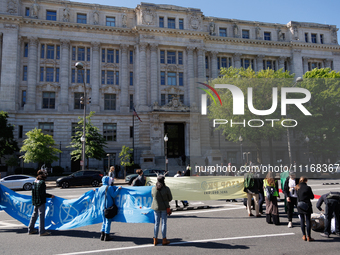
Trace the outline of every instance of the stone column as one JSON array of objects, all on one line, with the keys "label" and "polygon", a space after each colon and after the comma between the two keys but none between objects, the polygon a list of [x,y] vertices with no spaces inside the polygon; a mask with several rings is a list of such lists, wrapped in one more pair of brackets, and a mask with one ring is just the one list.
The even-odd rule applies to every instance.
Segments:
[{"label": "stone column", "polygon": [[257,71],[260,71],[264,69],[263,64],[263,58],[266,56],[262,55],[257,55],[256,59],[257,65]]},{"label": "stone column", "polygon": [[240,59],[242,55],[241,53],[235,53],[233,56],[234,66],[235,68],[239,68],[241,67],[241,63]]},{"label": "stone column", "polygon": [[194,61],[193,52],[195,48],[191,46],[190,46],[186,48],[187,52],[187,72],[188,82],[187,82],[189,89],[189,104],[190,106],[194,106],[196,104],[195,101],[196,97],[195,97],[194,70]]},{"label": "stone column", "polygon": [[306,73],[308,70],[308,60],[311,58],[307,57],[303,57],[303,73]]},{"label": "stone column", "polygon": [[291,72],[294,73],[295,73],[295,77],[302,77],[304,72],[303,71],[303,65],[302,61],[301,50],[299,49],[293,49],[292,52],[291,65],[292,69]]},{"label": "stone column", "polygon": [[24,107],[25,112],[26,111],[34,111],[36,108],[36,95],[37,77],[37,73],[38,67],[37,69],[38,61],[38,38],[34,37],[29,37],[29,44],[28,61],[28,65],[27,84],[27,88],[26,97],[27,95],[26,103]]},{"label": "stone column", "polygon": [[140,111],[147,111],[147,77],[146,70],[147,72],[146,63],[147,63],[146,58],[146,49],[148,44],[146,43],[140,43],[139,46],[139,84],[140,90],[139,88],[140,108],[141,106]]},{"label": "stone column", "polygon": [[61,49],[60,70],[60,85],[59,102],[58,111],[61,112],[67,112],[69,109],[68,101],[69,97],[68,91],[70,79],[69,77],[70,69],[70,41],[68,40],[61,40]]},{"label": "stone column", "polygon": [[158,78],[157,80],[158,74],[158,53],[157,55],[158,49],[158,45],[156,44],[152,44],[150,45],[151,53],[151,105],[152,105],[156,102],[158,102]]},{"label": "stone column", "polygon": [[333,69],[337,71],[340,71],[340,52],[332,52],[333,58]]},{"label": "stone column", "polygon": [[283,68],[283,71],[285,71],[287,70],[284,70],[284,64],[286,60],[286,58],[282,56],[281,55],[278,59],[278,69],[279,69]]},{"label": "stone column", "polygon": [[327,68],[331,68],[331,63],[332,59],[325,59],[324,62],[324,67]]},{"label": "stone column", "polygon": [[92,50],[91,66],[90,73],[90,84],[92,89],[91,94],[91,105],[90,107],[91,111],[99,112],[100,110],[100,103],[99,105],[100,98],[100,94],[99,90],[100,86],[100,72],[101,74],[100,67],[100,42],[91,42]]},{"label": "stone column", "polygon": [[128,81],[128,53],[127,55],[128,49],[128,45],[124,44],[121,44],[120,47],[121,54],[120,69],[120,74],[121,78],[120,85],[120,112],[127,113],[129,112],[128,97],[129,82]]},{"label": "stone column", "polygon": [[217,58],[217,53],[219,52],[215,51],[212,51],[211,54],[211,64],[210,68],[212,76],[211,78],[214,79],[218,77],[219,73],[218,74]]},{"label": "stone column", "polygon": [[205,52],[204,48],[198,48],[197,51],[197,59],[198,67],[197,65],[198,71],[198,80],[202,82],[204,82],[206,77],[205,72],[206,74],[205,61]]}]

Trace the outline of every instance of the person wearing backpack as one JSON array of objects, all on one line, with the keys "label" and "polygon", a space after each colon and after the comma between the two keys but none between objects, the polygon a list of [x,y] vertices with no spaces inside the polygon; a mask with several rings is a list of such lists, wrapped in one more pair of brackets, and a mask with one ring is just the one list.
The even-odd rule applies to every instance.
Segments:
[{"label": "person wearing backpack", "polygon": [[257,178],[255,178],[254,174],[251,172],[247,173],[246,173],[244,177],[244,192],[248,193],[247,194],[247,206],[248,216],[253,216],[251,208],[252,200],[254,197],[254,203],[255,207],[256,217],[260,217],[259,210],[259,183]]},{"label": "person wearing backpack", "polygon": [[142,169],[137,169],[136,172],[138,175],[138,177],[133,180],[132,185],[133,186],[145,186],[146,181],[146,177],[145,177]]},{"label": "person wearing backpack", "polygon": [[325,201],[325,213],[324,228],[324,232],[320,234],[322,236],[328,238],[331,233],[331,222],[333,215],[335,219],[335,234],[340,237],[339,219],[340,221],[340,192],[330,192],[321,196],[318,201],[316,206],[321,212],[322,210],[321,206]]},{"label": "person wearing backpack", "polygon": [[269,172],[263,182],[264,191],[266,206],[266,221],[269,225],[270,224],[280,225],[278,207],[277,200],[278,195],[279,197],[278,189],[278,185],[277,181],[275,181],[273,172]]},{"label": "person wearing backpack", "polygon": [[288,228],[292,228],[293,227],[292,222],[293,214],[294,210],[294,206],[297,207],[297,198],[296,187],[298,184],[300,179],[296,178],[296,173],[293,171],[291,171],[285,181],[284,184],[283,192],[285,196],[287,203],[287,208],[288,224]]}]

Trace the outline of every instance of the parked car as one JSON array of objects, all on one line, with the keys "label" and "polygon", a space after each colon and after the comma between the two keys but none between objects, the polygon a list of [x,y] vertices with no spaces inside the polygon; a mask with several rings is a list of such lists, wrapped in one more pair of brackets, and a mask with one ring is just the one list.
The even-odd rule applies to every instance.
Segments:
[{"label": "parked car", "polygon": [[34,182],[36,178],[32,176],[26,175],[10,175],[0,179],[0,184],[1,184],[8,188],[13,189],[18,189],[31,190]]},{"label": "parked car", "polygon": [[[165,172],[165,170],[155,169],[143,169],[143,173],[145,177],[157,177],[157,175],[165,175],[169,172]],[[134,179],[138,177],[138,174],[131,174],[126,176],[125,181],[127,183],[130,185],[131,185]]]},{"label": "parked car", "polygon": [[68,188],[71,186],[90,185],[94,187],[96,187],[100,185],[102,181],[101,180],[103,176],[103,175],[100,171],[94,170],[85,170],[83,171],[78,171],[68,176],[62,177],[57,179],[56,182],[57,187]]}]

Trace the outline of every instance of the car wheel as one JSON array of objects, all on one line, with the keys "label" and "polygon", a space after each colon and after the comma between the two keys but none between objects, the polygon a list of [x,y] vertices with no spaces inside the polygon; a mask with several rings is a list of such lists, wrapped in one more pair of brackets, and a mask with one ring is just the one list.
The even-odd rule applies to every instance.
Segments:
[{"label": "car wheel", "polygon": [[32,183],[26,183],[23,185],[23,189],[27,191],[32,189]]},{"label": "car wheel", "polygon": [[65,181],[63,183],[62,181],[61,187],[64,188],[69,188],[69,183]]},{"label": "car wheel", "polygon": [[93,180],[91,183],[92,186],[94,187],[98,187],[100,183],[99,182],[98,180]]}]

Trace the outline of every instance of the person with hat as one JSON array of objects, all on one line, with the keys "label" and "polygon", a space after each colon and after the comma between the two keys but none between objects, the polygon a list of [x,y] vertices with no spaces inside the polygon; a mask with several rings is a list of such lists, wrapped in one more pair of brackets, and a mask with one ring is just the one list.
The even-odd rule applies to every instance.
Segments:
[{"label": "person with hat", "polygon": [[293,227],[292,223],[292,219],[294,210],[294,206],[297,207],[297,199],[296,186],[297,186],[299,182],[299,178],[296,178],[296,174],[294,171],[290,171],[289,175],[286,179],[284,185],[283,193],[284,193],[287,203],[287,208],[288,224],[288,228],[292,228]]},{"label": "person with hat", "polygon": [[164,181],[165,177],[161,175],[157,177],[157,181],[156,186],[152,188],[152,195],[153,199],[151,207],[154,211],[155,221],[153,243],[155,247],[158,243],[158,234],[159,230],[160,220],[162,217],[162,225],[161,229],[163,241],[162,239],[162,245],[167,245],[171,242],[166,239],[167,223],[167,208],[170,208],[170,204],[168,203],[172,200],[172,196],[170,188],[166,186]]}]

